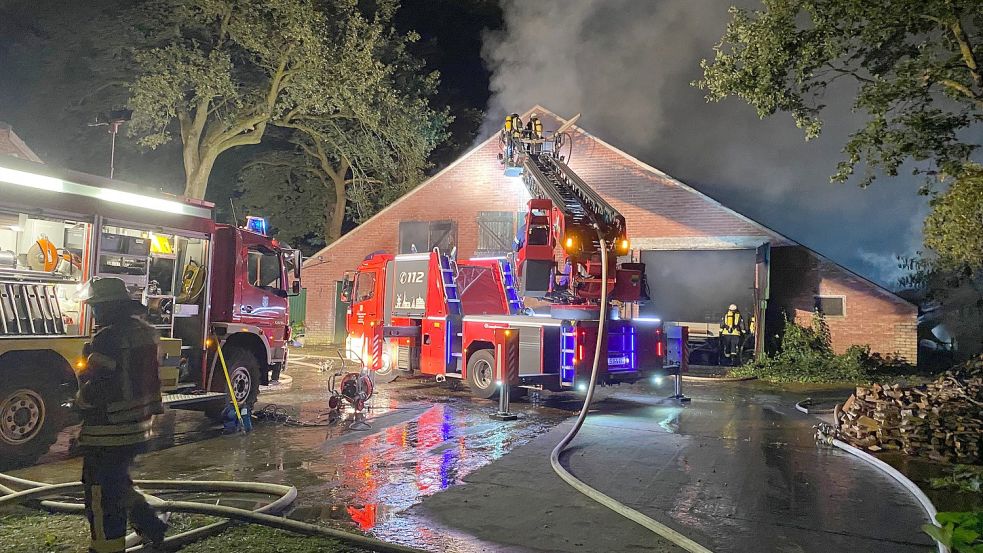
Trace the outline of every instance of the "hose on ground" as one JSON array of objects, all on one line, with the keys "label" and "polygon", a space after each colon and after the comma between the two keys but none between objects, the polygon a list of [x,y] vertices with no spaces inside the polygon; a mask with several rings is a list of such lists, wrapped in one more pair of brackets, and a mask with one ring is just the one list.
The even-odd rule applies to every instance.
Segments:
[{"label": "hose on ground", "polygon": [[[298,494],[295,487],[269,483],[224,481],[145,480],[134,481],[141,489],[201,493],[223,493],[230,492],[266,495],[277,499],[254,510],[198,502],[165,500],[147,494],[148,501],[160,512],[196,514],[228,519],[167,537],[164,541],[164,547],[178,548],[223,530],[232,520],[257,524],[304,535],[327,537],[358,547],[386,553],[423,553],[418,549],[392,544],[370,537],[276,516],[293,503]],[[84,485],[80,482],[49,484],[23,479],[0,473],[0,508],[14,504],[36,505],[51,512],[79,514],[84,508],[81,504],[43,499],[81,492]],[[144,551],[144,545],[128,541],[127,553]],[[27,488],[18,491],[8,486]]]},{"label": "hose on ground", "polygon": [[601,295],[600,299],[601,311],[599,321],[591,375],[583,405],[574,426],[554,448],[551,453],[550,460],[554,472],[569,485],[596,502],[646,528],[691,553],[712,553],[711,551],[678,532],[627,506],[593,488],[577,478],[563,467],[559,458],[561,454],[577,435],[585,421],[593,396],[596,384],[601,350],[601,340],[604,335],[607,312],[607,275],[608,271],[607,254],[607,246],[605,240],[599,236],[601,256]]}]

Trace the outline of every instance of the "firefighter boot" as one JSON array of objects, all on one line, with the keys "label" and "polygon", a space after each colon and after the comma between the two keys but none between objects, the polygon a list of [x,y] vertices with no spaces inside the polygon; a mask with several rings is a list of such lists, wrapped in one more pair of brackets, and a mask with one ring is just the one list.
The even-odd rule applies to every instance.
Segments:
[{"label": "firefighter boot", "polygon": [[157,546],[162,544],[169,525],[161,519],[156,510],[149,505],[144,495],[135,489],[128,496],[128,505],[133,526],[137,533],[148,543]]}]

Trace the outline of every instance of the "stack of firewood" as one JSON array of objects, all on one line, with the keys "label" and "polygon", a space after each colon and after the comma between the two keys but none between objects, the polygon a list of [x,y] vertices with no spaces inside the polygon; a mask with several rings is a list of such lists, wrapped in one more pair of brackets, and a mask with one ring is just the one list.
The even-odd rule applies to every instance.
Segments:
[{"label": "stack of firewood", "polygon": [[856,387],[856,392],[835,412],[840,437],[853,445],[870,451],[899,450],[909,455],[925,457],[936,461],[975,464],[983,463],[983,358],[979,358],[947,373],[930,384],[914,387],[876,384]]}]

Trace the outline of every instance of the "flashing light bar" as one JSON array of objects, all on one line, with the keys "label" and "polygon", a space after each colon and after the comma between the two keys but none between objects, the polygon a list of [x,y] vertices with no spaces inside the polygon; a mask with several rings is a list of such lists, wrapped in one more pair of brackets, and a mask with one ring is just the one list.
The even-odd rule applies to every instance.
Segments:
[{"label": "flashing light bar", "polygon": [[0,167],[0,181],[18,186],[52,192],[72,194],[96,199],[108,202],[161,212],[207,218],[211,219],[211,210],[157,197],[72,182],[57,178],[4,167]]},{"label": "flashing light bar", "polygon": [[256,216],[247,216],[246,229],[261,235],[264,236],[268,236],[268,226],[265,218]]},{"label": "flashing light bar", "polygon": [[639,322],[645,322],[660,323],[663,321],[659,318],[641,317],[636,317],[632,319],[631,320]]}]

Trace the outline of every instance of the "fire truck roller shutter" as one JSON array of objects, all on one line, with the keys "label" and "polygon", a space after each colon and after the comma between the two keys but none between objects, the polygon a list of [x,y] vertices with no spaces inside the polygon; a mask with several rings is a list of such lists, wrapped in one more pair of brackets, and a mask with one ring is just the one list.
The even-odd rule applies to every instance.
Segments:
[{"label": "fire truck roller shutter", "polygon": [[[750,317],[754,305],[755,249],[731,249],[727,250],[650,250],[641,252],[641,260],[645,266],[652,299],[640,306],[640,316],[660,319],[689,326],[691,342],[707,335],[717,336],[720,322],[729,304],[737,304],[745,317]],[[705,362],[714,362],[708,358]]]}]

